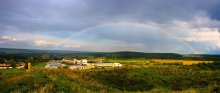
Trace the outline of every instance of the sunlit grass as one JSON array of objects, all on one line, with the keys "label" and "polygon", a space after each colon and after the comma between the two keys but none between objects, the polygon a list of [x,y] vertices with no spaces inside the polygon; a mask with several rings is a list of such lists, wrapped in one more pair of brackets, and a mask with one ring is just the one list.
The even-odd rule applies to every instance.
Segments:
[{"label": "sunlit grass", "polygon": [[[140,59],[143,61],[135,60],[131,59],[129,60],[119,60],[117,61],[127,65],[119,68],[115,68],[99,69],[100,68],[85,70],[78,70],[80,71],[65,69],[66,68],[58,69],[44,69],[45,63],[41,63],[33,65],[32,70],[29,72],[25,70],[19,69],[10,69],[0,70],[0,86],[5,86],[0,88],[0,93],[22,93],[27,92],[44,93],[48,93],[61,92],[68,93],[72,92],[77,93],[122,93],[126,92],[128,93],[145,92],[149,93],[153,92],[159,93],[157,92],[178,93],[195,93],[200,92],[209,93],[215,90],[220,89],[219,82],[220,79],[219,70],[209,70],[200,69],[195,66],[175,65],[163,65],[157,64],[146,66],[141,65],[148,65],[153,60]],[[181,60],[161,60],[164,61],[173,61],[177,62]]]},{"label": "sunlit grass", "polygon": [[196,61],[192,60],[194,61],[190,60],[181,60],[167,59],[152,59],[151,62],[160,63],[179,63],[185,65],[189,65],[203,63],[211,63],[214,61]]}]

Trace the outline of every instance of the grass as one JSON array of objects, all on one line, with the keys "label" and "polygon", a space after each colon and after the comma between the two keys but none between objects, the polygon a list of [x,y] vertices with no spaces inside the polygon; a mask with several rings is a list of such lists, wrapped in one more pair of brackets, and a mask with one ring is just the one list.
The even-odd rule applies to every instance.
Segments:
[{"label": "grass", "polygon": [[148,64],[152,62],[154,63],[165,64],[177,64],[190,65],[202,63],[211,63],[214,61],[205,61],[189,60],[185,60],[169,59],[106,59],[105,62],[117,62],[122,63],[126,65],[140,65],[138,66]]},{"label": "grass", "polygon": [[18,74],[24,72],[24,69],[0,69],[0,74]]},{"label": "grass", "polygon": [[39,63],[34,65],[35,68],[42,68],[46,66],[47,62],[41,62]]},{"label": "grass", "polygon": [[[106,85],[110,87],[116,88],[122,91],[126,90],[127,91],[140,91],[144,92],[146,91],[150,91],[154,89],[158,89],[162,88],[163,90],[176,91],[183,91],[187,90],[191,88],[196,90],[199,91],[206,92],[206,87],[213,85],[210,81],[215,82],[219,82],[218,80],[214,80],[212,76],[216,74],[220,71],[213,71],[208,73],[195,70],[191,71],[188,69],[182,69],[178,67],[171,67],[173,68],[168,67],[154,66],[152,67],[144,68],[140,67],[136,68],[130,67],[121,68],[117,69],[106,70],[98,71],[85,72],[83,76],[87,78],[88,79],[93,79]],[[212,90],[211,88],[210,91]]]},{"label": "grass", "polygon": [[214,61],[203,61],[189,60],[181,60],[167,59],[154,59],[150,60],[151,62],[160,63],[180,63],[184,65],[190,65],[202,63],[211,63]]},{"label": "grass", "polygon": [[[214,69],[208,67],[213,67],[208,65],[207,66],[206,70],[202,68],[207,64],[195,65],[178,65],[160,64],[156,64],[150,60],[143,59],[137,60],[133,59],[121,60],[112,60],[112,59],[108,61],[122,63],[123,67],[119,68],[97,69],[74,71],[65,68],[61,69],[45,69],[46,62],[35,64],[32,68],[31,72],[27,72],[26,70],[18,69],[8,69],[0,70],[0,87],[0,93],[26,93],[30,92],[51,93],[63,93],[61,92],[68,93],[72,92],[77,93],[118,93],[150,92],[148,93],[154,92],[158,93],[159,92],[176,93],[174,92],[189,93],[198,93],[196,92],[205,93],[220,92],[220,69],[217,67]],[[180,60],[171,60],[176,62]],[[171,61],[169,60],[161,60],[164,61]]]}]

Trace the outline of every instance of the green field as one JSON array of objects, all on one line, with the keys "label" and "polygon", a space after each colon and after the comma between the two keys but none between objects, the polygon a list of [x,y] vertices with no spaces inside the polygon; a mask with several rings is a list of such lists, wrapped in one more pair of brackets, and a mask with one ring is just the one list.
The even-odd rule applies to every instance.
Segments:
[{"label": "green field", "polygon": [[168,93],[173,92],[192,93],[196,93],[198,92],[203,93],[220,92],[220,67],[218,62],[210,63],[202,63],[194,65],[172,64],[158,64],[145,59],[115,60],[111,59],[107,61],[123,63],[123,67],[119,68],[115,68],[99,69],[99,68],[87,70],[73,71],[65,68],[61,69],[45,69],[46,62],[36,63],[38,64],[33,65],[31,71],[29,72],[23,69],[6,69],[0,70],[0,88],[0,93],[19,93],[30,92],[51,93],[55,92],[60,93],[64,92],[65,93],[98,93],[108,93],[139,92],[166,92]]}]

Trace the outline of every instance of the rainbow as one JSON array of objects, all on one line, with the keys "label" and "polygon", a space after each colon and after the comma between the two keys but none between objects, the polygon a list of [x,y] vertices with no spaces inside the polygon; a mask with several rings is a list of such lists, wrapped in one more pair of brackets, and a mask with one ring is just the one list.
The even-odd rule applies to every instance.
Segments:
[{"label": "rainbow", "polygon": [[[61,41],[59,45],[61,45],[66,41],[76,36],[81,35],[85,33],[89,32],[95,29],[104,28],[111,26],[115,26],[119,25],[130,26],[143,27],[141,28],[151,29],[163,32],[164,33],[165,33],[171,37],[177,40],[182,44],[189,49],[195,54],[199,54],[200,52],[198,51],[193,47],[186,42],[182,39],[177,37],[177,36],[172,33],[170,33],[170,32],[163,29],[157,26],[156,24],[152,23],[146,23],[130,22],[118,22],[116,23],[109,23],[101,25],[94,26],[86,29],[84,29],[75,33],[74,33],[68,37],[66,38],[62,41]],[[54,48],[57,46],[53,47]]]}]

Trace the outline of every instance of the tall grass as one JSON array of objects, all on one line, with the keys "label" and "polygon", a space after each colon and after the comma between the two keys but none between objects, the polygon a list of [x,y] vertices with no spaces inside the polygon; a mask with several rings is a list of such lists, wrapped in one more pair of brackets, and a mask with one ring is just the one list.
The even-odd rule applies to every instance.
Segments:
[{"label": "tall grass", "polygon": [[[39,93],[53,93],[57,92],[72,93],[98,93],[96,92],[105,93],[109,93],[132,92],[171,92],[192,93],[201,92],[205,93],[218,92],[220,91],[220,69],[203,69],[202,67],[207,64],[187,66],[183,65],[165,65],[161,64],[155,65],[149,65],[144,61],[141,63],[129,62],[124,66],[120,68],[94,69],[75,71],[67,69],[45,69],[43,65],[41,64],[32,67],[32,71],[28,72],[26,70],[16,69],[12,69],[0,70],[0,93],[11,93],[9,92],[18,93],[26,93],[30,92]],[[213,67],[212,65],[207,67]]]}]

